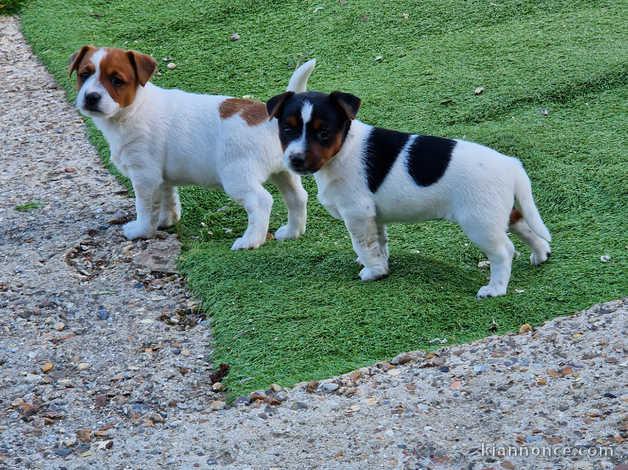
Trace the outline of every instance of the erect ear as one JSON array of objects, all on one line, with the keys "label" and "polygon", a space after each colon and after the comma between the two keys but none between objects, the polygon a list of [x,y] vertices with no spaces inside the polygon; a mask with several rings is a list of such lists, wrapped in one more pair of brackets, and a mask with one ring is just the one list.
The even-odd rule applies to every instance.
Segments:
[{"label": "erect ear", "polygon": [[142,87],[148,82],[155,71],[157,67],[157,62],[150,56],[134,51],[127,51],[127,55],[135,71],[139,83]]},{"label": "erect ear", "polygon": [[336,91],[330,94],[330,99],[338,105],[345,113],[350,120],[354,120],[360,107],[361,101],[358,97],[351,94],[338,91]]},{"label": "erect ear", "polygon": [[270,120],[277,115],[280,114],[286,101],[296,93],[289,91],[273,97],[268,100],[266,104],[267,111],[269,116],[269,120]]},{"label": "erect ear", "polygon": [[69,63],[68,75],[71,76],[73,72],[77,70],[80,64],[87,53],[97,49],[93,46],[89,45],[85,45],[79,50],[74,53],[70,56]]}]

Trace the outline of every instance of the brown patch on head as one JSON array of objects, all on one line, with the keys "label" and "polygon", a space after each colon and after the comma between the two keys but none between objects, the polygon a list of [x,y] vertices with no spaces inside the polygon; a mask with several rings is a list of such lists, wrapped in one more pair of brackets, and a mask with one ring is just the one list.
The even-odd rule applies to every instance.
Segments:
[{"label": "brown patch on head", "polygon": [[337,133],[331,137],[325,146],[321,143],[314,140],[310,140],[305,160],[305,167],[312,171],[317,171],[327,164],[340,150],[344,141],[344,135],[341,133]]},{"label": "brown patch on head", "polygon": [[70,56],[68,72],[70,77],[75,70],[77,74],[77,88],[79,89],[87,78],[94,73],[95,67],[90,61],[91,56],[96,52],[97,48],[90,45],[86,45]]},{"label": "brown patch on head", "polygon": [[222,119],[227,119],[237,114],[250,126],[255,126],[260,124],[269,118],[265,104],[261,102],[247,99],[233,98],[229,98],[222,102],[219,108],[219,112]]},{"label": "brown patch on head", "polygon": [[520,221],[523,217],[522,213],[517,209],[513,208],[510,214],[509,223],[509,225],[513,225]]},{"label": "brown patch on head", "polygon": [[[99,65],[100,73],[98,80],[105,88],[111,97],[122,107],[130,105],[134,100],[138,86],[144,86],[157,68],[157,62],[150,56],[133,51],[125,51],[121,49],[107,48],[106,52]],[[70,76],[75,70],[78,77],[77,86],[79,90],[88,78],[95,73],[96,67],[91,61],[92,56],[99,49],[88,44],[72,55],[70,59],[69,72]]]},{"label": "brown patch on head", "polygon": [[316,118],[312,121],[311,126],[312,130],[318,131],[319,130],[323,127],[323,123],[321,119],[318,119]]},{"label": "brown patch on head", "polygon": [[108,48],[105,55],[100,63],[100,73],[99,80],[106,89],[110,96],[115,101],[122,107],[129,106],[133,101],[136,95],[138,86],[144,86],[156,68],[156,61],[149,56],[133,51],[125,51],[121,49],[114,49]]},{"label": "brown patch on head", "polygon": [[286,123],[290,126],[294,128],[296,128],[299,124],[299,120],[296,115],[292,115],[286,118]]}]

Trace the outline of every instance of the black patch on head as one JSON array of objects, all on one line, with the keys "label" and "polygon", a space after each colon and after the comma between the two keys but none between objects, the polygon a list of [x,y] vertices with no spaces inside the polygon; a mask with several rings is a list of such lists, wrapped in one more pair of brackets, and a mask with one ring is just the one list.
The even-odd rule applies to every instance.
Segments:
[{"label": "black patch on head", "polygon": [[337,100],[333,99],[327,94],[315,92],[307,92],[290,95],[277,110],[275,116],[278,120],[279,130],[279,137],[284,151],[292,141],[300,139],[303,131],[302,110],[305,102],[309,102],[312,106],[312,113],[310,121],[306,124],[306,139],[305,148],[306,158],[304,170],[309,171],[317,171],[325,162],[319,153],[327,149],[335,148],[338,141],[343,142],[349,130],[351,121],[342,107],[338,105]]},{"label": "black patch on head", "polygon": [[367,143],[366,152],[363,158],[364,160],[368,182],[368,186],[371,192],[375,193],[379,188],[392,167],[397,157],[410,137],[409,134],[396,131],[379,128],[374,128],[369,135]]},{"label": "black patch on head", "polygon": [[412,144],[408,152],[407,164],[408,172],[419,186],[428,186],[438,181],[446,171],[453,151],[457,142],[453,140],[439,137],[429,136],[417,136],[415,140]]}]

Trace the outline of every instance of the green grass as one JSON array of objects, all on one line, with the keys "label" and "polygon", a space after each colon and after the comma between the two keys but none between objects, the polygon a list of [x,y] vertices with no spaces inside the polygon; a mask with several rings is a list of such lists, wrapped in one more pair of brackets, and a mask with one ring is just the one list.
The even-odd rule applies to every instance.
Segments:
[{"label": "green grass", "polygon": [[[244,211],[222,194],[192,187],[182,190],[184,217],[178,229],[185,245],[180,266],[211,316],[215,343],[214,363],[227,362],[232,366],[227,383],[234,395],[276,382],[286,384],[333,375],[392,356],[401,351],[435,347],[435,339],[446,338],[450,344],[487,336],[495,323],[499,332],[511,331],[524,322],[536,323],[626,294],[626,189],[627,73],[626,9],[620,1],[507,0],[498,2],[447,0],[379,2],[360,0],[277,1],[33,0],[22,10],[24,30],[34,48],[59,81],[71,91],[66,71],[68,55],[85,43],[135,48],[156,56],[162,65],[156,84],[201,92],[256,96],[263,100],[282,91],[296,62],[314,56],[319,64],[310,81],[311,89],[351,91],[364,99],[360,117],[369,123],[402,130],[467,138],[521,158],[531,177],[538,206],[554,237],[552,260],[537,270],[527,263],[529,250],[516,243],[523,255],[514,262],[509,296],[477,302],[473,296],[489,274],[476,266],[482,256],[453,225],[442,222],[390,227],[392,276],[382,282],[363,284],[357,280],[358,269],[345,228],[317,205],[313,180],[305,179],[311,196],[308,232],[299,242],[270,242],[257,251],[233,253],[228,248],[247,223]],[[276,197],[271,226],[275,230],[286,217],[282,201]],[[92,127],[91,136],[106,160],[107,146]],[[178,68],[167,71],[161,58],[172,57]],[[240,33],[241,41],[228,41],[232,32]],[[479,97],[472,92],[480,85],[486,89]],[[607,264],[599,260],[605,253],[612,257]]]},{"label": "green grass", "polygon": [[19,212],[27,212],[41,208],[43,205],[41,202],[37,201],[32,201],[25,203],[17,205],[16,205],[14,209]]}]

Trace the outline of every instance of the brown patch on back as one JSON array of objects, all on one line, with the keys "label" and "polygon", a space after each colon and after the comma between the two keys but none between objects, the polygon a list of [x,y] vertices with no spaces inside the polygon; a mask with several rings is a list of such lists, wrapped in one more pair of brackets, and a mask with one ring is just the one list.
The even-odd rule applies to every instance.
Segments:
[{"label": "brown patch on back", "polygon": [[509,225],[513,225],[520,221],[523,217],[522,213],[517,209],[513,208],[510,214],[509,223]]},{"label": "brown patch on back", "polygon": [[219,112],[222,119],[227,119],[237,114],[250,126],[255,126],[260,124],[269,118],[265,104],[261,102],[252,100],[236,98],[229,98],[222,102],[219,108]]}]

